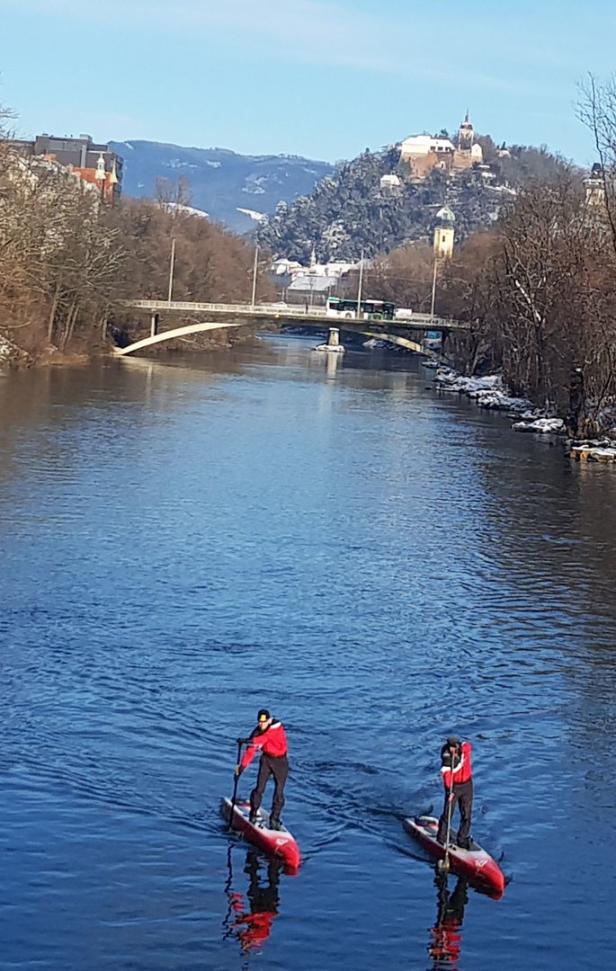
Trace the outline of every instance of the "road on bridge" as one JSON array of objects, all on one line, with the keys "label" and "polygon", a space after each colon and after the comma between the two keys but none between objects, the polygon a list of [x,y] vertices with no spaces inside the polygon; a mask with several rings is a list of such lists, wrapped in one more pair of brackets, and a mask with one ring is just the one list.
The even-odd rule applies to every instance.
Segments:
[{"label": "road on bridge", "polygon": [[155,314],[167,313],[188,314],[207,314],[222,318],[229,317],[236,319],[241,318],[248,320],[273,320],[297,324],[301,321],[305,321],[307,325],[344,326],[351,324],[365,324],[368,319],[371,326],[381,324],[401,329],[418,331],[433,330],[444,332],[468,330],[470,324],[451,318],[446,318],[420,313],[414,313],[408,318],[397,317],[392,320],[381,320],[367,317],[328,315],[323,308],[311,308],[283,306],[279,304],[235,304],[153,300],[132,300],[123,302],[126,307]]}]

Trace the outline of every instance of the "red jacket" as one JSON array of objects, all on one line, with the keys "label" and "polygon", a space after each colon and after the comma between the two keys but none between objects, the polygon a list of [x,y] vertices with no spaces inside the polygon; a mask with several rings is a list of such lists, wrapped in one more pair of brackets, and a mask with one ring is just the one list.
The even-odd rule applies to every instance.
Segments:
[{"label": "red jacket", "polygon": [[283,724],[274,720],[271,725],[263,732],[257,727],[252,733],[247,747],[243,755],[240,763],[242,770],[246,769],[252,761],[258,750],[269,756],[279,758],[287,755],[287,741]]},{"label": "red jacket", "polygon": [[[458,785],[468,782],[472,777],[472,771],[471,754],[472,748],[471,743],[466,741],[462,743],[460,756],[456,753],[454,757],[453,774],[453,786]],[[441,774],[444,786],[447,791],[452,787],[452,769],[450,763],[449,752],[449,748],[446,744],[442,750],[441,755],[444,763],[441,769]]]}]

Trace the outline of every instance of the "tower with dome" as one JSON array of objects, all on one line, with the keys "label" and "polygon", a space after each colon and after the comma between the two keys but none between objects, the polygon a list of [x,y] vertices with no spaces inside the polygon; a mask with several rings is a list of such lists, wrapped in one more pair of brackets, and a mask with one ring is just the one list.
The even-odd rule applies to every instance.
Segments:
[{"label": "tower with dome", "polygon": [[436,226],[434,232],[434,252],[436,259],[450,259],[453,253],[454,237],[454,231],[455,215],[448,205],[444,205],[436,214]]}]

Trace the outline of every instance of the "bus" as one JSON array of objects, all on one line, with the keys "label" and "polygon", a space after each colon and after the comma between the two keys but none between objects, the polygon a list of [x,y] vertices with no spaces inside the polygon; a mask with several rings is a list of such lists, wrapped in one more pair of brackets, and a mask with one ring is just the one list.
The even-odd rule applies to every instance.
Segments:
[{"label": "bus", "polygon": [[354,299],[341,298],[329,296],[327,300],[326,311],[327,316],[350,319],[355,318],[360,318],[372,320],[393,320],[395,315],[395,303],[379,300],[360,300],[358,312],[358,301]]}]

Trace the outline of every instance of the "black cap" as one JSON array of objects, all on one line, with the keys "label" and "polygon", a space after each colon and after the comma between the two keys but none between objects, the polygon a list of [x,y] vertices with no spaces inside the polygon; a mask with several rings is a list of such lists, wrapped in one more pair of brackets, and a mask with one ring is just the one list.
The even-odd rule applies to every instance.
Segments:
[{"label": "black cap", "polygon": [[454,747],[458,747],[462,744],[459,738],[455,736],[450,736],[446,740],[448,746]]},{"label": "black cap", "polygon": [[269,720],[270,716],[270,712],[266,709],[260,709],[258,713],[257,718],[258,721],[265,720]]}]

